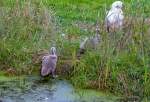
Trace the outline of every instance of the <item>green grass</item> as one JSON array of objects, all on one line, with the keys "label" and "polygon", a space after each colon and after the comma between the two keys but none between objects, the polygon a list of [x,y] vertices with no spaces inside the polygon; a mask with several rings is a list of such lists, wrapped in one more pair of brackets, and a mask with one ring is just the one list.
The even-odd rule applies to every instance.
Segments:
[{"label": "green grass", "polygon": [[[149,44],[150,44],[149,27],[150,25],[143,23],[140,17],[149,19],[150,13],[149,9],[150,1],[146,0],[124,0],[125,6],[124,13],[126,17],[135,17],[132,24],[126,26],[124,32],[118,32],[114,34],[115,38],[110,38],[106,32],[103,28],[103,22],[105,18],[106,12],[110,7],[110,4],[115,0],[33,0],[29,2],[26,0],[22,0],[17,3],[15,0],[1,0],[0,3],[1,10],[0,11],[0,63],[1,66],[0,69],[5,70],[9,68],[13,68],[19,72],[24,74],[30,72],[32,72],[39,69],[40,65],[33,64],[33,58],[36,53],[42,50],[48,50],[51,45],[56,44],[58,51],[63,57],[68,58],[72,60],[72,68],[73,70],[68,77],[72,82],[75,86],[85,88],[93,88],[108,91],[120,95],[127,97],[133,95],[138,96],[142,98],[150,96],[150,86],[149,88],[150,80],[150,68],[149,70],[150,57],[149,53],[150,49]],[[98,49],[99,50],[90,50],[83,56],[82,56],[80,61],[77,60],[76,55],[79,47],[79,43],[80,39],[70,40],[65,40],[60,37],[60,34],[65,33],[66,35],[73,36],[82,37],[91,35],[96,34],[91,27],[95,27],[96,22],[100,23],[100,26],[102,41]],[[130,20],[127,21],[130,23]],[[61,61],[62,59],[58,60]]]}]

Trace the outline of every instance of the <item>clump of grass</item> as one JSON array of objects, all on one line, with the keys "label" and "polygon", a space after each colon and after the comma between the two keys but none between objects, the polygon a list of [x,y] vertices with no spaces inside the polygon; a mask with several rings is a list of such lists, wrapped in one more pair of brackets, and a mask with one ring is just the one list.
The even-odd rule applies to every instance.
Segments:
[{"label": "clump of grass", "polygon": [[[75,86],[79,86],[83,88],[94,88],[102,90],[108,90],[116,94],[120,94],[126,97],[131,96],[137,96],[143,99],[143,97],[148,97],[150,94],[150,89],[148,88],[149,80],[149,73],[150,71],[148,67],[149,67],[149,46],[148,46],[150,43],[148,39],[149,39],[149,35],[148,28],[149,24],[145,21],[150,18],[147,18],[143,15],[148,15],[147,12],[143,11],[143,7],[145,7],[146,6],[142,6],[143,2],[134,2],[139,4],[139,9],[133,9],[136,7],[134,6],[129,7],[131,11],[126,10],[128,11],[128,16],[127,14],[125,15],[134,19],[128,20],[129,25],[124,28],[124,30],[120,32],[114,32],[114,33],[110,35],[108,34],[104,31],[100,32],[103,40],[101,43],[99,50],[96,50],[87,52],[87,54],[83,56],[79,62],[74,65],[76,66],[73,70],[71,79]],[[139,12],[138,14],[135,12]]]},{"label": "clump of grass", "polygon": [[33,4],[31,2],[21,1],[17,0],[15,1],[13,6],[7,7],[4,6],[2,10],[0,12],[1,15],[0,20],[1,21],[0,28],[1,29],[0,34],[1,38],[0,39],[0,59],[1,65],[5,65],[2,69],[10,67],[10,68],[14,68],[19,71],[26,71],[28,68],[31,72],[32,70],[32,54],[37,51],[41,49],[48,49],[50,45],[50,44],[53,40],[51,39],[55,39],[57,33],[55,33],[55,25],[56,27],[55,21],[54,14],[51,9],[46,8],[42,3],[38,2]]}]

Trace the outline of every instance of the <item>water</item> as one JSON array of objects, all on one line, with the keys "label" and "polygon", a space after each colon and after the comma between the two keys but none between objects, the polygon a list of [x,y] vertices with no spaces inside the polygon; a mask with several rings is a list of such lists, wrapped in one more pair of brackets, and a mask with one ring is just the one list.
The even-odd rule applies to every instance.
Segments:
[{"label": "water", "polygon": [[21,81],[18,79],[6,81],[0,81],[0,102],[116,102],[116,97],[113,97],[109,95],[105,95],[95,91],[91,90],[78,90],[74,89],[72,85],[68,82],[64,80],[52,79],[47,80],[49,81],[41,81],[41,78],[39,77],[35,77],[31,76],[33,77],[27,77]]}]

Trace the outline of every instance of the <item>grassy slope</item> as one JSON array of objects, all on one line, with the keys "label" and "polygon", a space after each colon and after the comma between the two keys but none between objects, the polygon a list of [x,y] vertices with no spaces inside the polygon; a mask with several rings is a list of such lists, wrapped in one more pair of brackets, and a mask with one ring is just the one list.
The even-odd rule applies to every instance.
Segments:
[{"label": "grassy slope", "polygon": [[[10,67],[18,68],[18,70],[22,68],[26,70],[31,70],[31,68],[35,66],[32,65],[32,54],[39,50],[44,49],[48,49],[51,38],[51,33],[53,34],[57,32],[46,31],[43,28],[43,23],[38,23],[36,18],[40,19],[46,14],[43,14],[43,10],[45,6],[48,10],[52,9],[55,13],[56,21],[57,25],[59,25],[59,33],[63,32],[67,34],[74,35],[84,35],[91,34],[89,28],[88,31],[84,31],[78,27],[75,26],[74,23],[79,22],[91,25],[99,21],[103,21],[105,16],[106,9],[109,9],[109,5],[115,0],[42,0],[44,1],[38,0],[32,1],[36,6],[31,5],[36,8],[35,12],[37,12],[37,15],[35,15],[35,18],[31,19],[33,15],[31,17],[27,18],[23,16],[11,16],[15,13],[14,6],[15,4],[13,0],[0,0],[0,6],[9,8],[13,9],[9,11],[9,13],[4,16],[5,17],[1,16],[1,22],[0,26],[1,32],[0,31],[1,36],[0,47],[1,45],[0,52],[0,64]],[[130,53],[126,51],[117,53],[117,56],[112,54],[108,51],[107,59],[102,53],[106,50],[94,52],[90,52],[86,55],[81,60],[79,64],[74,71],[72,75],[71,79],[74,85],[87,87],[88,86],[86,82],[93,80],[100,80],[96,83],[100,84],[99,89],[106,89],[114,93],[129,94],[138,94],[140,92],[147,96],[150,94],[149,85],[148,87],[150,81],[147,77],[149,76],[149,70],[147,69],[149,61],[149,57],[148,59],[146,53],[144,58],[140,51],[141,46],[135,43],[132,38],[132,42],[129,47]],[[125,14],[127,16],[135,15],[138,16],[143,16],[148,17],[150,14],[149,10],[149,6],[150,2],[147,0],[140,0],[141,3],[144,3],[144,7],[143,5],[136,2],[136,0],[125,0],[125,7],[126,5]],[[71,52],[68,54],[74,56],[74,43],[68,43],[62,42],[64,43],[63,47],[70,51],[64,52],[66,53]],[[135,31],[134,30],[135,35],[134,37],[140,41],[138,42],[142,42],[140,37],[136,35],[140,32],[141,25],[137,25]],[[123,81],[118,81],[119,72],[126,75],[122,77],[129,80],[127,83]],[[120,85],[120,83],[127,87],[129,92],[125,93],[123,89]],[[100,77],[98,72],[99,70],[99,66],[102,72]],[[49,25],[49,29],[53,28],[53,24]],[[24,1],[22,0],[18,5],[22,5]],[[134,77],[138,77],[140,79],[135,79]],[[149,47],[144,50],[148,51]],[[102,80],[97,79],[99,76]],[[44,38],[48,36],[47,40]],[[145,45],[148,45],[147,41]],[[132,83],[134,79],[135,83]],[[95,85],[94,88],[96,87],[98,85]],[[113,72],[111,74],[108,72]],[[41,22],[42,20],[38,21]]]}]

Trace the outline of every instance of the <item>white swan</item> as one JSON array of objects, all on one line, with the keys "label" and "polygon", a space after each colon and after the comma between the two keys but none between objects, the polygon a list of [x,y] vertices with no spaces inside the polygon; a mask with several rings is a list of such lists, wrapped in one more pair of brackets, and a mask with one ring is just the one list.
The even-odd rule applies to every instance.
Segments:
[{"label": "white swan", "polygon": [[123,3],[120,1],[116,1],[112,4],[111,8],[107,14],[106,19],[106,24],[108,32],[111,30],[109,29],[115,30],[116,28],[119,29],[117,28],[121,29],[123,24],[124,17],[122,9],[123,7]]}]

